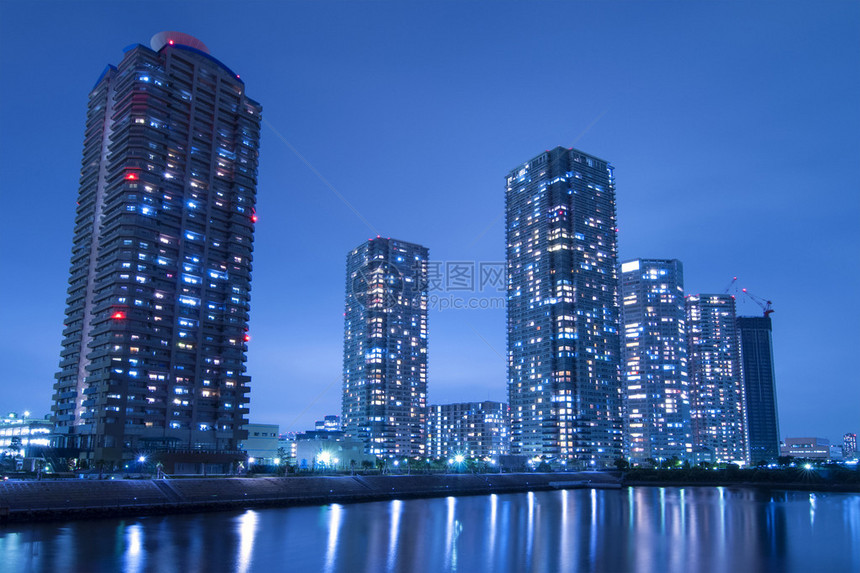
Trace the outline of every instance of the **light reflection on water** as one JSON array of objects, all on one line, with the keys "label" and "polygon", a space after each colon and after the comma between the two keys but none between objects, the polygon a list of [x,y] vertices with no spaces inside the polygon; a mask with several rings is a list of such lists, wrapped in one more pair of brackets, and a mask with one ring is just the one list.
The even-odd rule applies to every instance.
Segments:
[{"label": "light reflection on water", "polygon": [[126,546],[124,564],[123,570],[129,573],[137,573],[143,570],[144,560],[141,541],[143,533],[143,529],[140,523],[134,523],[126,528]]},{"label": "light reflection on water", "polygon": [[633,488],[618,490],[578,490],[306,507],[264,509],[219,513],[11,525],[0,529],[1,568],[13,571],[241,571],[278,570],[396,572],[465,571],[471,572],[570,571],[810,571],[825,563],[834,571],[860,570],[860,496],[852,494],[816,494],[736,488]]},{"label": "light reflection on water", "polygon": [[251,510],[247,510],[239,519],[238,529],[239,543],[239,552],[237,568],[238,573],[247,573],[250,569],[252,559],[258,519],[258,512]]}]

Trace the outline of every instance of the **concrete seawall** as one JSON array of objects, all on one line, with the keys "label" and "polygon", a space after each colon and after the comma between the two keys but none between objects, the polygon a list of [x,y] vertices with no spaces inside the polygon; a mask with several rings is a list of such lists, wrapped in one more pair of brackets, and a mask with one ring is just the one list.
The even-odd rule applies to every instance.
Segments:
[{"label": "concrete seawall", "polygon": [[591,487],[620,488],[620,479],[613,474],[599,472],[565,473],[401,475],[225,478],[201,478],[158,480],[77,480],[0,482],[0,518],[7,521],[18,521],[219,510],[251,507],[341,503],[457,495],[477,495]]}]

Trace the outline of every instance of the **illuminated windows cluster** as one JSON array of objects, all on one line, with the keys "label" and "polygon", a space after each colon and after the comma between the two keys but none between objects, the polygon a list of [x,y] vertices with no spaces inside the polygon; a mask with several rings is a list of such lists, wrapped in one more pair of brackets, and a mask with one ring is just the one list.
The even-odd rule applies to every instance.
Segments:
[{"label": "illuminated windows cluster", "polygon": [[506,202],[508,373],[512,455],[542,456],[582,467],[609,466],[621,453],[621,400],[619,374],[620,361],[615,197],[612,167],[602,160],[573,149],[557,148],[543,153],[511,171],[506,177]]},{"label": "illuminated windows cluster", "polygon": [[422,246],[397,240],[377,237],[366,242],[348,253],[344,339],[342,423],[345,435],[364,441],[367,454],[383,456],[424,456],[426,450],[427,368],[428,250]]},{"label": "illuminated windows cluster", "polygon": [[683,267],[679,260],[637,259],[620,264],[620,286],[622,302],[622,360],[623,406],[625,423],[624,442],[625,457],[633,464],[656,463],[672,458],[691,459],[693,449],[690,421],[690,388],[688,371],[685,305],[683,287]]}]

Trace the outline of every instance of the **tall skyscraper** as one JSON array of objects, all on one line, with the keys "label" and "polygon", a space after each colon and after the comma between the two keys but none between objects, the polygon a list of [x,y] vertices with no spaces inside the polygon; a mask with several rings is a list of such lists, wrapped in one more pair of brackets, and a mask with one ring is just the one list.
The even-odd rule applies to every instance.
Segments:
[{"label": "tall skyscraper", "polygon": [[513,169],[506,177],[506,216],[508,388],[513,455],[543,456],[581,467],[608,467],[621,454],[619,314],[618,303],[616,216],[613,169],[607,162],[574,149],[556,147]]},{"label": "tall skyscraper", "polygon": [[362,244],[348,254],[347,261],[343,379],[342,424],[346,435],[363,441],[366,445],[366,453],[379,456],[423,456],[425,452],[427,377],[428,249],[422,246],[393,239],[375,238]]},{"label": "tall skyscraper", "polygon": [[749,444],[749,458],[751,463],[775,461],[779,454],[780,441],[772,343],[772,327],[770,315],[761,317],[738,317],[737,321],[740,349],[741,374],[743,381]]},{"label": "tall skyscraper", "polygon": [[168,448],[233,451],[246,436],[248,380],[245,369],[261,106],[247,96],[240,77],[215,58],[199,40],[178,32],[161,32],[152,38],[151,47],[130,45],[118,66],[108,66],[90,93],[73,242],[63,345],[52,407],[60,446],[80,448],[84,458],[116,462],[149,449]]},{"label": "tall skyscraper", "polygon": [[622,347],[624,385],[623,389],[624,433],[625,454],[632,463],[642,463],[649,459],[660,461],[675,457],[689,459],[692,453],[685,303],[683,288],[683,266],[679,260],[637,259],[622,264],[620,278],[623,339]]},{"label": "tall skyscraper", "polygon": [[747,462],[748,458],[744,397],[739,361],[735,298],[726,294],[698,294],[686,296],[686,307],[688,331],[688,350],[691,385],[691,415],[694,447],[702,449],[710,454],[715,462]]}]

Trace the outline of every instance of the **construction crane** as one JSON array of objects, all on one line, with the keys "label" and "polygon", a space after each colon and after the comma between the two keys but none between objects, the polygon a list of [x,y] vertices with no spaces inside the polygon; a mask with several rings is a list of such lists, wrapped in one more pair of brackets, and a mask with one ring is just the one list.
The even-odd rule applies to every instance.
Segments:
[{"label": "construction crane", "polygon": [[731,281],[724,290],[722,294],[728,294],[732,287],[736,282],[739,278],[736,276],[734,277],[733,277]]},{"label": "construction crane", "polygon": [[763,309],[763,317],[768,318],[770,314],[774,312],[772,308],[772,301],[764,299],[755,295],[751,294],[746,288],[742,288],[742,292],[750,298],[750,299]]}]

